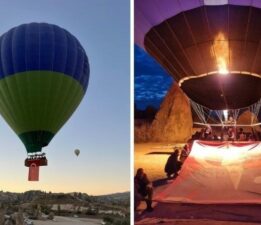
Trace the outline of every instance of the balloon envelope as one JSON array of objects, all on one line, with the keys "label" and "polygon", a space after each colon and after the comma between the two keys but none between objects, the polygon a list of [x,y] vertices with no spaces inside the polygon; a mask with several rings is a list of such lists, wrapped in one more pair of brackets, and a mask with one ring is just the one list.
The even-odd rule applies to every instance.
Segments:
[{"label": "balloon envelope", "polygon": [[79,156],[80,152],[79,148],[78,150],[77,148],[74,152],[76,156]]},{"label": "balloon envelope", "polygon": [[221,4],[217,5],[219,1],[197,1],[185,0],[179,1],[135,0],[135,43],[146,50],[149,54],[153,56],[178,83],[183,90],[191,99],[200,104],[212,109],[229,109],[242,108],[250,105],[258,101],[261,97],[261,66],[260,62],[261,54],[260,42],[261,38],[261,1],[234,0],[232,4]]},{"label": "balloon envelope", "polygon": [[89,65],[87,56],[83,48],[79,42],[74,36],[64,29],[54,25],[43,23],[31,23],[21,25],[10,30],[0,37],[0,112],[6,121],[20,138],[24,144],[28,153],[40,152],[42,148],[48,144],[57,132],[69,118],[78,106],[84,95],[88,86],[89,74]]}]

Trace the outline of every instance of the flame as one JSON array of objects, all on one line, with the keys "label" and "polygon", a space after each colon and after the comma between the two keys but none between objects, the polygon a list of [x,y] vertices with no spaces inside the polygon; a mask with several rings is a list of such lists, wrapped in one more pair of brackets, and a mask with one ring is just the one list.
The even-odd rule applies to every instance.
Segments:
[{"label": "flame", "polygon": [[224,112],[223,113],[223,114],[226,122],[228,119],[228,110],[226,109],[222,111]]},{"label": "flame", "polygon": [[216,57],[216,61],[219,73],[223,75],[225,75],[229,73],[228,69],[229,55],[229,45],[227,40],[222,32],[220,32],[215,38],[214,40],[212,52],[212,56]]}]

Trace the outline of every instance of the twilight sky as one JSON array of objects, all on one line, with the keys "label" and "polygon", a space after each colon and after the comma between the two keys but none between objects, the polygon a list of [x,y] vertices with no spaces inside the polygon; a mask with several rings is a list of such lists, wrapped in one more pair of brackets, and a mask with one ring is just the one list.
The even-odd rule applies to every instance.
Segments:
[{"label": "twilight sky", "polygon": [[[71,118],[43,151],[47,153],[49,166],[40,168],[40,182],[27,182],[28,168],[23,166],[26,155],[26,151],[21,141],[1,117],[0,118],[0,171],[0,190],[20,192],[34,189],[57,192],[83,192],[94,195],[125,191],[129,191],[130,167],[130,148],[129,144],[130,134],[129,129],[130,110],[130,89],[129,85],[130,73],[129,43],[130,39],[129,26],[129,0],[113,0],[109,1],[97,0],[37,0],[8,0],[0,2],[0,35],[13,27],[23,23],[36,22],[44,22],[56,24],[71,32],[81,43],[89,57],[90,67],[90,80],[86,95],[78,108]],[[76,147],[82,152],[78,158],[73,154]]]},{"label": "twilight sky", "polygon": [[135,103],[138,109],[145,109],[148,105],[153,106],[159,108],[160,104],[165,96],[173,81],[173,80],[157,62],[141,48],[136,45],[134,47],[134,55],[135,59],[134,61],[135,67],[134,71],[135,81],[134,80],[135,86]]}]

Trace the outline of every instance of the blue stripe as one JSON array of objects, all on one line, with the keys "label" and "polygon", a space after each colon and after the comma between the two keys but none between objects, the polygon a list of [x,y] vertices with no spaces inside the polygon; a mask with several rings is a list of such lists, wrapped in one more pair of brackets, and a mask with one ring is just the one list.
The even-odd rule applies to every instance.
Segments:
[{"label": "blue stripe", "polygon": [[64,29],[57,26],[45,23],[32,23],[28,24],[24,24],[11,29],[0,37],[0,79],[13,74],[21,72],[40,70],[53,71],[63,73],[77,80],[82,86],[85,91],[86,91],[88,85],[89,75],[90,72],[88,58],[83,48],[79,42],[74,36]]}]

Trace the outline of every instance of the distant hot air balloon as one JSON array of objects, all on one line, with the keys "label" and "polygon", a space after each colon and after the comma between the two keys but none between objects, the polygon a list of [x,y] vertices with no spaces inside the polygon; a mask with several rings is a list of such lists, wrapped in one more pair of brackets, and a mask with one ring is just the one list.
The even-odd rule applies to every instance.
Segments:
[{"label": "distant hot air balloon", "polygon": [[[76,38],[66,30],[55,25],[44,23],[32,23],[21,25],[13,28],[0,37],[0,113],[26,146],[27,153],[35,154],[41,152],[43,147],[47,146],[54,136],[58,131],[70,117],[81,101],[87,89],[89,77],[89,65],[87,56],[84,49]],[[34,156],[25,161],[26,167],[36,162],[36,166],[47,165],[46,156]]]},{"label": "distant hot air balloon", "polygon": [[80,150],[79,149],[75,149],[75,151],[74,152],[76,156],[79,156],[80,152]]}]

